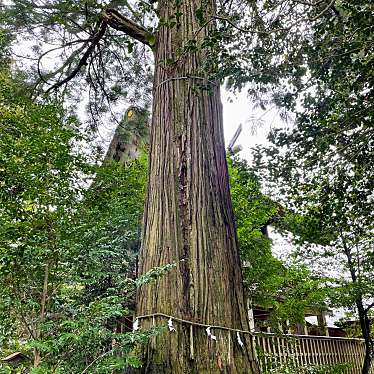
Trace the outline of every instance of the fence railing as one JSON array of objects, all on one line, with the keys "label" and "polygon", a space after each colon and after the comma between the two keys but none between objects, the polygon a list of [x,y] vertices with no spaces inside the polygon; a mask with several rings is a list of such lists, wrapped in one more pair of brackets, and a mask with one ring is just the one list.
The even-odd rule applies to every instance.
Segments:
[{"label": "fence railing", "polygon": [[[256,345],[260,363],[264,372],[271,371],[284,365],[291,365],[295,367],[301,367],[311,365],[320,366],[342,364],[351,364],[346,374],[360,374],[363,363],[365,351],[364,341],[360,339],[342,338],[322,336],[292,335],[286,335],[281,337],[268,333],[256,333],[254,338]],[[374,368],[371,368],[371,374],[374,374]]]}]

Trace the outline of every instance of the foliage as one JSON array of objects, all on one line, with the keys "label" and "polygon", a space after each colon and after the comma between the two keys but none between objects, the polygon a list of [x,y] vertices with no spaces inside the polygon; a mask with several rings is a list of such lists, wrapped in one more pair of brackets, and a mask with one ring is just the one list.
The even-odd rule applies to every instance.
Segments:
[{"label": "foliage", "polygon": [[355,312],[361,326],[361,334],[365,338],[367,347],[367,363],[374,347],[371,335],[370,310],[373,306],[374,290],[372,280],[374,276],[373,257],[373,185],[372,170],[374,164],[373,151],[373,128],[372,124],[373,110],[373,68],[372,41],[374,35],[372,5],[364,1],[343,1],[335,2],[334,16],[323,18],[323,22],[314,26],[314,36],[305,52],[309,78],[309,90],[305,90],[299,98],[301,105],[293,128],[273,131],[269,138],[274,147],[259,150],[257,161],[273,191],[295,214],[289,216],[287,224],[291,227],[296,235],[296,242],[304,245],[299,254],[304,261],[320,266],[317,270],[324,275],[329,268],[335,269],[330,305],[346,307]]},{"label": "foliage", "polygon": [[12,37],[10,33],[6,32],[0,25],[0,61],[2,66],[8,66],[9,62],[10,62],[11,50],[10,46],[12,41]]},{"label": "foliage", "polygon": [[276,272],[281,273],[283,268],[282,264],[271,255],[271,240],[261,231],[273,218],[277,213],[278,207],[271,200],[261,193],[259,181],[253,172],[245,161],[236,157],[228,160],[229,164],[230,182],[231,191],[241,256],[244,266],[244,278],[252,297],[263,298],[260,302],[268,299],[268,293],[273,299],[274,285],[271,283],[275,282],[277,287],[280,280],[276,280],[272,277]]},{"label": "foliage", "polygon": [[284,208],[262,193],[260,182],[254,171],[244,160],[235,157],[228,160],[229,166],[231,190],[239,243],[243,265],[243,272],[244,280],[249,297],[253,306],[258,306],[268,308],[272,311],[268,322],[274,331],[278,331],[281,325],[284,331],[289,328],[285,325],[287,319],[292,324],[305,323],[304,316],[306,308],[324,309],[327,293],[325,281],[313,276],[307,268],[298,264],[285,265],[271,253],[271,240],[266,234],[265,226],[273,223],[278,227],[283,224]]},{"label": "foliage", "polygon": [[[135,346],[160,332],[163,328],[133,333],[128,331],[132,326],[124,318],[131,313],[133,295],[137,285],[130,264],[135,259],[130,249],[137,245],[139,225],[144,198],[146,161],[144,157],[128,166],[125,170],[111,163],[95,167],[84,154],[77,153],[77,142],[87,141],[78,133],[78,122],[73,118],[66,118],[63,111],[55,103],[35,104],[27,96],[28,89],[17,83],[4,68],[1,72],[0,113],[0,161],[1,239],[0,276],[1,290],[0,322],[2,355],[19,349],[30,356],[33,351],[35,367],[32,373],[80,373],[89,367],[88,372],[103,372],[141,364],[138,358],[130,353]],[[144,275],[143,284],[168,270],[171,266]],[[95,176],[91,188],[87,186],[94,172]],[[3,364],[4,373],[8,370]]]},{"label": "foliage", "polygon": [[[149,102],[153,60],[152,49],[158,48],[157,33],[163,28],[176,29],[182,16],[179,1],[174,1],[172,12],[167,18],[161,17],[157,3],[140,0],[131,2],[125,1],[43,1],[13,0],[3,8],[0,15],[3,25],[22,40],[29,39],[32,45],[28,53],[18,54],[18,62],[29,68],[34,82],[51,90],[55,84],[64,86],[74,77],[80,89],[89,88],[89,112],[95,121],[99,121],[102,111],[110,112],[112,107],[117,107],[126,99],[137,105]],[[252,0],[224,2],[214,2],[214,14],[210,13],[211,7],[202,2],[194,11],[195,20],[207,34],[200,43],[196,34],[187,37],[177,55],[169,57],[166,63],[171,66],[186,55],[202,49],[209,50],[210,58],[205,60],[199,68],[202,75],[225,82],[232,91],[249,87],[248,92],[252,99],[262,108],[275,104],[288,109],[295,108],[295,97],[305,82],[307,55],[305,51],[312,45],[316,24],[322,31],[325,19],[335,22],[337,10],[344,1],[335,2],[291,0],[286,2],[279,0],[269,0],[258,2]],[[113,14],[118,15],[117,19],[130,20],[141,28],[144,34],[142,38],[132,37],[122,22],[106,24]],[[76,82],[71,94],[79,98]],[[36,57],[36,64],[30,64],[28,58]],[[367,12],[372,9],[366,4]],[[210,27],[214,21],[216,28]]]},{"label": "foliage", "polygon": [[300,367],[299,365],[291,364],[283,364],[275,369],[271,369],[264,374],[341,374],[349,372],[350,366],[349,364],[323,365],[316,365],[304,366]]},{"label": "foliage", "polygon": [[[67,223],[72,215],[79,196],[78,174],[85,168],[83,158],[72,153],[72,138],[81,138],[76,127],[77,123],[73,118],[64,120],[62,110],[52,104],[39,105],[33,103],[23,94],[25,87],[19,85],[14,82],[7,71],[1,70],[0,109],[1,114],[0,123],[1,138],[0,153],[0,189],[1,208],[0,213],[1,230],[0,239],[1,252],[0,273],[2,286],[1,291],[2,296],[1,315],[11,323],[20,316],[25,320],[23,328],[36,329],[45,272],[51,273],[50,282],[55,283],[62,275],[56,265],[57,261],[63,262],[68,254],[58,244],[61,233],[61,227]],[[1,337],[16,332],[15,329],[3,327]]]},{"label": "foliage", "polygon": [[95,179],[85,194],[76,216],[76,225],[70,233],[70,241],[69,246],[74,247],[77,254],[75,262],[76,272],[79,276],[80,282],[84,283],[87,300],[93,300],[100,295],[111,296],[113,291],[115,295],[124,297],[128,291],[128,277],[135,278],[135,256],[139,247],[139,230],[144,201],[144,193],[146,178],[146,159],[143,155],[139,160],[133,162],[125,168],[114,162],[107,161],[96,169]]},{"label": "foliage", "polygon": [[[27,39],[29,44],[18,54],[17,62],[22,69],[28,72],[29,79],[38,91],[39,86],[48,82],[46,89],[50,83],[60,80],[64,74],[69,75],[79,63],[81,57],[89,46],[100,28],[102,14],[107,7],[114,7],[120,9],[126,16],[134,16],[136,21],[142,18],[141,14],[150,10],[142,1],[138,8],[135,12],[127,1],[122,5],[118,2],[95,1],[63,1],[33,2],[15,0],[2,7],[0,14],[0,21],[11,34],[18,36],[17,42],[23,43]],[[78,103],[81,99],[81,92],[87,90],[88,99],[87,111],[93,127],[106,124],[102,119],[107,113],[113,121],[120,121],[118,108],[123,107],[124,102],[142,106],[149,106],[151,95],[150,85],[152,78],[152,71],[150,65],[152,61],[152,56],[125,34],[114,30],[105,34],[103,41],[105,47],[100,43],[97,49],[88,62],[80,66],[81,74],[77,74],[77,79],[73,90],[66,91],[69,101]],[[36,64],[31,63],[29,57],[36,56],[42,56]],[[41,27],[35,28],[35,23]]]}]

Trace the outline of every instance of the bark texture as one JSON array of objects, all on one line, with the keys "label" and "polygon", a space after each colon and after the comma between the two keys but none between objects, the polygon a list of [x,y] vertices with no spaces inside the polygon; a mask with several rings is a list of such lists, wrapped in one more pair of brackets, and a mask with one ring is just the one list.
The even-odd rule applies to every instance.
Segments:
[{"label": "bark texture", "polygon": [[[155,283],[146,285],[139,290],[137,304],[137,316],[159,312],[198,322],[249,330],[248,320],[242,284],[241,267],[232,210],[224,145],[222,112],[219,85],[207,80],[201,68],[204,62],[210,58],[208,50],[203,48],[194,52],[182,53],[187,40],[195,39],[199,47],[210,29],[214,27],[213,21],[203,28],[197,23],[196,10],[204,7],[208,16],[214,14],[214,2],[197,0],[174,2],[163,0],[159,2],[159,16],[167,21],[180,14],[174,27],[160,27],[155,48],[155,69],[153,110],[151,131],[150,172],[145,210],[140,265],[141,274],[155,267],[174,262],[178,266]],[[209,339],[204,328],[175,323],[176,332],[167,332],[152,340],[144,350],[144,367],[140,370],[145,373],[177,374],[182,373],[258,373],[259,369],[254,358],[253,343],[249,336],[240,335],[245,347],[239,347],[235,332],[212,330],[218,341]],[[152,319],[140,321],[143,327],[152,325]],[[156,318],[156,324],[166,324],[166,320]]]}]

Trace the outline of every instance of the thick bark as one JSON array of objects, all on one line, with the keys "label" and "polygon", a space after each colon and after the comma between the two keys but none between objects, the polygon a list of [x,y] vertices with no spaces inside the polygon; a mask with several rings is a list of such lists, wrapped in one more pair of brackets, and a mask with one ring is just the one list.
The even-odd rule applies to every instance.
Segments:
[{"label": "thick bark", "polygon": [[[145,210],[140,270],[144,273],[157,266],[176,262],[177,267],[154,283],[145,285],[139,290],[137,304],[137,315],[143,315],[160,312],[187,320],[245,330],[249,330],[242,283],[241,268],[230,196],[224,145],[221,103],[219,85],[208,81],[201,70],[204,60],[210,57],[203,50],[181,54],[185,41],[195,37],[200,45],[208,28],[201,28],[195,17],[196,10],[203,7],[213,14],[214,2],[197,0],[182,1],[176,9],[176,3],[164,0],[159,2],[159,16],[168,21],[178,10],[181,14],[177,26],[160,28],[155,49],[155,70],[153,111],[151,131],[150,172]],[[214,330],[217,341],[209,339],[204,328],[175,322],[176,332],[166,332],[151,340],[144,350],[144,373],[200,373],[258,373],[259,369],[255,360],[252,339],[247,335],[242,334],[243,348],[239,345],[234,332]],[[151,319],[141,319],[142,328],[153,324]],[[155,318],[156,324],[166,324],[166,319]],[[204,84],[209,86],[209,90],[201,88]],[[213,27],[212,21],[208,26]]]}]

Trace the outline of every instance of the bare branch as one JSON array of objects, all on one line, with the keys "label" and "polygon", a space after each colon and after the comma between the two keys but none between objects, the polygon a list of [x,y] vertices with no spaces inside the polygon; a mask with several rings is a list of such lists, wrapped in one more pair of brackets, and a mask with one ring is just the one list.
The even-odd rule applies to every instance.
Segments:
[{"label": "bare branch", "polygon": [[308,20],[311,21],[315,21],[322,17],[334,4],[335,2],[335,0],[332,0],[321,12],[314,17]]},{"label": "bare branch", "polygon": [[[76,50],[71,53],[71,54],[61,66],[56,70],[44,76],[43,77],[40,69],[41,61],[40,59],[38,62],[38,73],[41,79],[44,83],[48,83],[47,80],[58,75],[60,72],[60,77],[62,76],[64,71],[66,67],[69,67],[65,70],[69,70],[71,65],[75,58],[77,56],[85,49],[89,41],[85,41],[83,45]],[[50,52],[49,50],[48,53]]]},{"label": "bare branch", "polygon": [[98,361],[105,357],[106,356],[113,353],[114,349],[112,349],[110,350],[105,352],[97,357],[83,370],[81,374],[83,374],[87,372],[90,367]]},{"label": "bare branch", "polygon": [[[41,54],[37,59],[37,68],[40,79],[45,83],[48,83],[46,79],[49,77],[44,77],[41,71],[41,62],[44,57],[48,54],[63,48],[74,45],[74,44],[83,43],[87,42],[88,40],[89,39],[85,40],[75,40],[51,49]],[[53,75],[57,74],[61,69],[61,68],[56,72],[51,74]],[[66,64],[65,64],[61,67],[63,68]]]},{"label": "bare branch", "polygon": [[370,309],[374,307],[374,302],[370,304],[365,308],[365,312],[367,313],[371,310]]},{"label": "bare branch", "polygon": [[[103,38],[106,31],[109,26],[116,30],[124,32],[125,34],[146,45],[150,46],[147,36],[148,32],[144,27],[136,24],[136,23],[120,14],[119,12],[113,9],[107,9],[103,15],[102,19],[98,26],[95,34],[90,39],[82,40],[84,43],[82,47],[73,53],[68,60],[71,62],[73,57],[74,57],[88,45],[89,45],[75,68],[63,79],[58,81],[46,90],[47,93],[57,89],[64,85],[78,75],[82,68],[88,64],[88,60],[92,55],[95,49],[99,44],[100,40]],[[38,65],[38,71],[41,78],[45,83],[47,83],[40,71],[40,61],[44,54],[39,58]],[[65,63],[59,71],[68,65]],[[47,52],[48,53],[54,50],[53,48],[52,50]]]},{"label": "bare branch", "polygon": [[100,25],[99,29],[92,39],[90,45],[85,52],[80,60],[78,64],[70,73],[67,77],[51,86],[46,92],[47,93],[60,87],[75,77],[80,71],[83,66],[87,65],[88,59],[91,55],[101,39],[104,35],[108,25],[104,19]]}]

